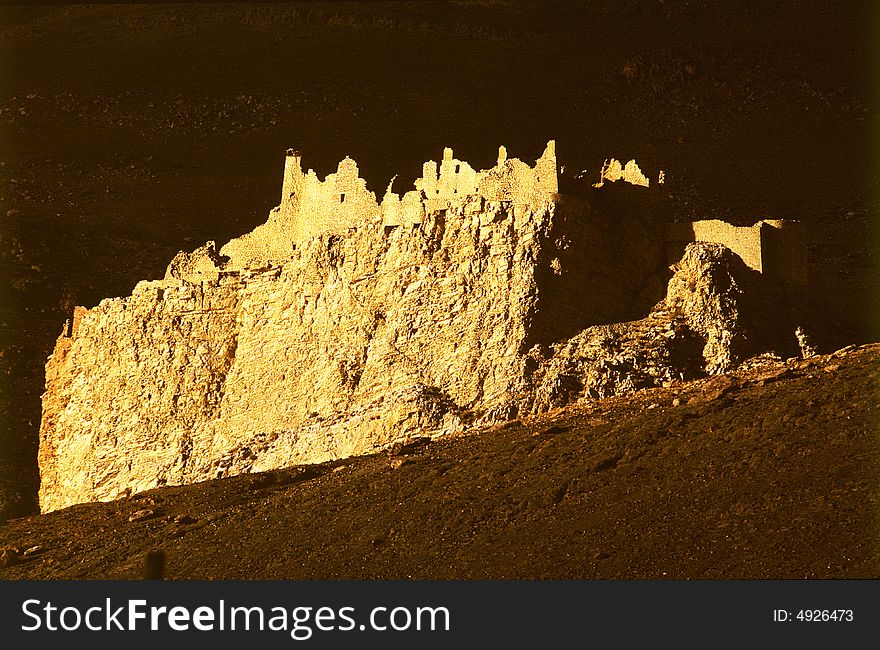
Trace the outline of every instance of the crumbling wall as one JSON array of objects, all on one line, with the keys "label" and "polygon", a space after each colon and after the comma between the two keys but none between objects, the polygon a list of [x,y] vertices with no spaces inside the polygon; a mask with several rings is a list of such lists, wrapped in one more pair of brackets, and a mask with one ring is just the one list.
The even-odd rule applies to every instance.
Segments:
[{"label": "crumbling wall", "polygon": [[534,211],[558,193],[555,143],[551,140],[533,168],[517,159],[507,159],[504,147],[500,147],[498,164],[490,170],[475,171],[467,162],[454,158],[452,149],[446,147],[441,162],[430,161],[423,164],[423,176],[415,181],[415,189],[401,196],[392,191],[394,179],[389,184],[381,205],[377,204],[375,194],[368,190],[355,161],[347,157],[339,163],[338,170],[321,181],[312,169],[303,174],[300,152],[287,150],[282,187],[281,204],[270,212],[267,222],[248,233],[227,243],[219,253],[229,259],[225,268],[242,268],[259,262],[286,260],[298,243],[325,232],[340,233],[380,219],[389,228],[400,226],[410,228],[423,222],[425,215],[449,209],[451,203],[460,203],[474,196],[490,201],[529,205]]},{"label": "crumbling wall", "polygon": [[272,260],[284,259],[288,257],[295,246],[297,239],[293,222],[284,217],[280,206],[270,211],[267,221],[250,232],[231,240],[221,248],[220,255],[228,260],[224,265],[234,269],[238,269]]},{"label": "crumbling wall", "polygon": [[751,227],[738,227],[719,220],[704,220],[691,223],[694,241],[708,242],[722,244],[740,257],[747,266],[759,272],[763,271],[761,244],[761,222]]},{"label": "crumbling wall", "polygon": [[489,202],[504,202],[519,205],[528,205],[534,209],[551,199],[558,191],[558,179],[555,146],[555,142],[550,140],[534,168],[516,158],[508,159],[506,147],[500,146],[496,165],[488,170],[475,171],[468,163],[454,158],[452,149],[446,148],[438,169],[437,163],[431,160],[423,165],[423,177],[415,181],[416,189],[424,198],[426,212],[445,209],[450,203],[475,194]]},{"label": "crumbling wall", "polygon": [[703,220],[684,224],[672,224],[667,227],[666,237],[667,245],[667,261],[673,263],[679,259],[687,243],[695,241],[721,244],[732,251],[750,268],[792,288],[802,287],[807,281],[807,258],[805,230],[803,224],[795,221],[773,220],[762,220],[751,226],[735,226],[720,220]]},{"label": "crumbling wall", "polygon": [[420,192],[412,191],[405,193],[402,199],[398,194],[392,192],[393,178],[389,185],[381,205],[382,219],[386,228],[393,228],[401,226],[408,228],[422,223],[427,213],[426,204],[422,197]]},{"label": "crumbling wall", "polygon": [[359,171],[355,161],[347,157],[340,162],[335,173],[328,174],[324,181],[320,180],[312,169],[303,174],[301,167],[301,158],[297,152],[289,151],[286,159],[281,204],[270,212],[267,222],[251,232],[230,241],[220,250],[221,254],[229,258],[228,268],[241,268],[256,262],[287,260],[297,243],[325,232],[343,232],[379,218],[380,210],[375,195],[367,189],[365,180],[359,177]]},{"label": "crumbling wall", "polygon": [[724,245],[702,242],[688,244],[669,281],[665,297],[643,318],[633,321],[588,327],[569,339],[556,344],[549,350],[531,350],[526,373],[531,384],[519,408],[529,412],[541,412],[581,399],[602,398],[730,370],[748,356],[770,351],[787,357],[796,353],[798,320],[802,315],[773,286],[763,282],[761,276]]},{"label": "crumbling wall", "polygon": [[[601,170],[599,180],[593,187],[602,187],[607,180],[613,183],[621,180],[632,185],[649,187],[650,183],[648,179],[642,172],[635,160],[630,160],[624,166],[616,158],[611,158],[610,160],[606,159]],[[663,172],[660,172],[660,178],[663,179]]]},{"label": "crumbling wall", "polygon": [[302,170],[302,157],[300,152],[289,148],[286,153],[285,159],[281,198],[278,208],[282,218],[288,221],[292,220],[301,196],[303,183],[305,176]]},{"label": "crumbling wall", "polygon": [[429,161],[423,164],[423,176],[415,181],[416,195],[420,193],[424,196],[424,210],[429,213],[438,210],[446,209],[450,201],[458,201],[471,195],[477,193],[480,175],[467,162],[454,158],[452,149],[446,148],[439,166],[435,161]]},{"label": "crumbling wall", "polygon": [[219,279],[224,261],[218,253],[215,241],[210,241],[191,253],[179,252],[169,265],[166,271],[165,279],[170,280],[174,279],[183,280],[194,283],[206,282],[213,282]]},{"label": "crumbling wall", "polygon": [[541,157],[536,162],[535,169],[515,158],[509,159],[505,148],[500,146],[497,165],[491,169],[480,173],[478,185],[478,193],[489,201],[506,202],[517,205],[524,204],[534,207],[550,199],[558,193],[558,179],[556,163],[555,142],[550,140]]}]

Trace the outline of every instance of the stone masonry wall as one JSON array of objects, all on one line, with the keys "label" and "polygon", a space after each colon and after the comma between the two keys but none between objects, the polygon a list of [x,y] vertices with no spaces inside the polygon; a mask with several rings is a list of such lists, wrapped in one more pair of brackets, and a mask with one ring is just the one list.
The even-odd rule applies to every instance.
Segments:
[{"label": "stone masonry wall", "polygon": [[720,220],[701,220],[690,223],[670,224],[666,233],[668,262],[673,263],[679,259],[687,242],[698,241],[721,244],[733,251],[748,267],[792,287],[801,287],[807,283],[806,237],[803,223],[795,221],[773,220],[762,220],[751,226],[735,226]]},{"label": "stone masonry wall", "polygon": [[350,229],[379,220],[389,227],[419,225],[427,214],[448,209],[450,205],[475,196],[485,201],[526,205],[534,211],[558,193],[555,145],[551,140],[533,168],[516,158],[508,159],[504,147],[500,148],[497,166],[489,170],[475,171],[468,163],[454,158],[451,148],[444,149],[442,162],[428,161],[423,166],[423,176],[415,181],[415,188],[401,196],[392,191],[392,180],[380,205],[359,174],[357,164],[349,157],[340,162],[337,171],[321,181],[312,169],[303,173],[300,153],[289,149],[285,161],[281,203],[269,213],[268,221],[253,231],[231,241],[220,250],[220,254],[230,258],[230,266],[243,267],[253,262],[286,259],[296,244],[324,232],[346,233]]}]

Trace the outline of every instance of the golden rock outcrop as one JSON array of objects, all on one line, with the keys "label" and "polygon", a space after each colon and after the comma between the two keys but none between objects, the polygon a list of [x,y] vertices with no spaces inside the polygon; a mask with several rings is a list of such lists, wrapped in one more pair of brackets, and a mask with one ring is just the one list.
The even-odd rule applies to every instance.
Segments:
[{"label": "golden rock outcrop", "polygon": [[[719,246],[691,244],[662,301],[667,279],[664,223],[649,211],[610,216],[584,195],[559,195],[553,142],[532,167],[501,152],[495,168],[477,172],[447,149],[439,165],[427,162],[415,189],[400,197],[390,189],[379,204],[348,158],[324,181],[301,169],[299,153],[288,151],[281,204],[263,225],[217,250],[214,242],[174,258],[163,280],[140,282],[129,297],[106,299],[91,309],[78,308],[48,362],[40,437],[41,509],[45,512],[83,501],[114,499],[149,488],[368,453],[417,435],[441,436],[592,396],[623,392],[729,366],[742,356],[735,316],[717,285],[696,281],[718,267],[735,274],[754,273]],[[632,182],[632,192],[655,191]]]}]

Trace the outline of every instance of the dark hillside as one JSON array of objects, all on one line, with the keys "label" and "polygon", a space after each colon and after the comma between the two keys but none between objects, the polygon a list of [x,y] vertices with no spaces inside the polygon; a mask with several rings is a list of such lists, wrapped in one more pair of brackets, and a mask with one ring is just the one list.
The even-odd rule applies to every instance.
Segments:
[{"label": "dark hillside", "polygon": [[147,552],[164,551],[168,578],[424,578],[880,578],[880,493],[877,425],[880,420],[879,347],[875,345],[805,361],[766,363],[751,370],[643,392],[636,398],[615,398],[473,435],[412,446],[392,453],[149,491],[122,501],[80,505],[40,516],[14,520],[0,527],[0,544],[11,564],[0,571],[6,578],[143,578]]}]

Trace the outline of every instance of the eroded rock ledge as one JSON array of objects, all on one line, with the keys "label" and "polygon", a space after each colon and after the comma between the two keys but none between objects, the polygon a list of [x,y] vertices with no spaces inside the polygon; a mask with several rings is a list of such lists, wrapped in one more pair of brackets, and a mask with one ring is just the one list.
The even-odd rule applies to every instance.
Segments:
[{"label": "eroded rock ledge", "polygon": [[[500,151],[496,167],[478,172],[446,150],[440,164],[427,162],[414,190],[399,196],[390,189],[379,204],[348,158],[324,181],[301,171],[299,153],[288,152],[282,200],[264,225],[218,249],[214,242],[174,258],[163,280],[140,282],[130,296],[75,310],[48,362],[39,456],[41,476],[40,502],[43,512],[85,501],[113,499],[150,488],[367,453],[415,435],[438,436],[549,409],[575,400],[608,396],[727,370],[749,355],[772,350],[789,354],[796,349],[797,314],[784,306],[800,277],[797,229],[791,223],[763,222],[750,229],[671,228],[662,217],[660,183],[649,184],[636,164],[606,163],[599,183],[560,194],[553,141],[532,167]],[[670,250],[676,258],[685,249],[670,278]],[[765,233],[772,231],[773,248],[765,247]],[[786,263],[756,268],[772,258]]]}]

